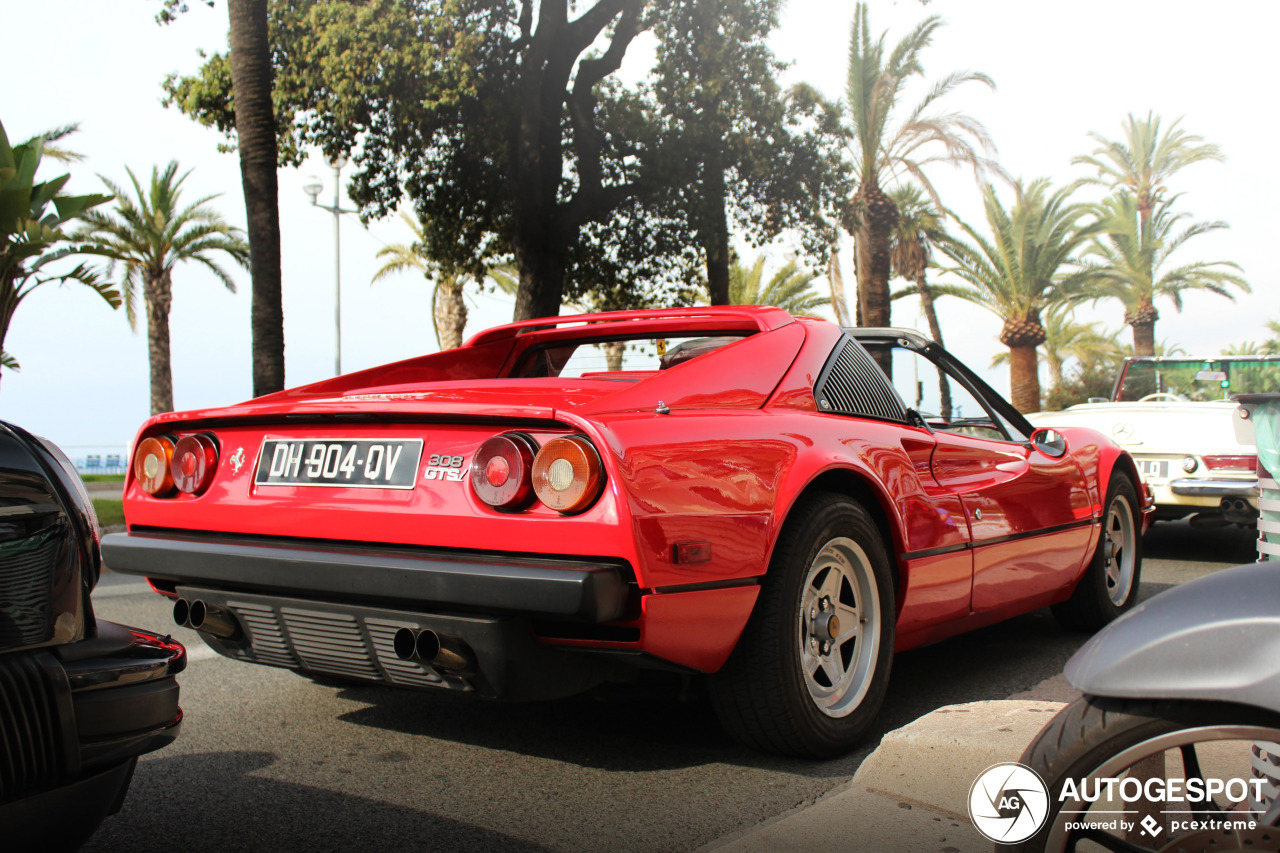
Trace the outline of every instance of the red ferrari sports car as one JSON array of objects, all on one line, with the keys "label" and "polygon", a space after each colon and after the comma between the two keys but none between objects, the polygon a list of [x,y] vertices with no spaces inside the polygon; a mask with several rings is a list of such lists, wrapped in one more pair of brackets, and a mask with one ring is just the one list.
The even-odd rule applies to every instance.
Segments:
[{"label": "red ferrari sports car", "polygon": [[1072,628],[1096,629],[1133,605],[1139,582],[1142,534],[1152,504],[1128,454],[1089,429],[1037,430],[975,375],[913,330],[842,328],[768,307],[738,306],[610,313],[515,323],[483,332],[456,349],[335,378],[229,407],[159,415],[141,427],[124,493],[128,532],[104,537],[102,549],[111,569],[144,576],[174,603],[174,615],[226,657],[323,675],[513,699],[562,696],[648,668],[707,675],[713,703],[731,734],[766,751],[826,757],[849,749],[867,728],[883,699],[894,653],[1045,606]]}]

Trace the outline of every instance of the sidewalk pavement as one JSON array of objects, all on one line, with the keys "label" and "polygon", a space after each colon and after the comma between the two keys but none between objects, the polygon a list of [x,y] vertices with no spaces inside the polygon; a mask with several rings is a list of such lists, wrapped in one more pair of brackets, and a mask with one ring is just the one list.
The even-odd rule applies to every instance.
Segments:
[{"label": "sidewalk pavement", "polygon": [[995,763],[1018,760],[1026,746],[1057,711],[1078,694],[1059,675],[1011,699],[946,706],[888,734],[860,766],[850,782],[814,803],[737,836],[719,840],[704,848],[702,853],[743,853],[863,851],[878,853],[990,853],[995,846],[972,826],[966,811],[971,786],[981,772]]}]

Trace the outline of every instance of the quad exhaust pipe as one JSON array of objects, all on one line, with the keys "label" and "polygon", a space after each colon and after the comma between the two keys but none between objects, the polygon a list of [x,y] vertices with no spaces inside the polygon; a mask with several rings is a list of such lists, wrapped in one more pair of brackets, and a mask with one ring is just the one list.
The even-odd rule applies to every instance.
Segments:
[{"label": "quad exhaust pipe", "polygon": [[238,639],[242,633],[241,625],[230,611],[220,606],[207,603],[199,599],[189,601],[180,597],[174,604],[173,615],[175,622],[179,625],[207,633],[222,639]]},{"label": "quad exhaust pipe", "polygon": [[400,628],[392,639],[395,653],[400,660],[412,660],[425,664],[442,673],[454,676],[470,676],[477,672],[477,664],[474,652],[466,642],[459,637],[439,634],[431,629],[418,630],[407,628]]}]

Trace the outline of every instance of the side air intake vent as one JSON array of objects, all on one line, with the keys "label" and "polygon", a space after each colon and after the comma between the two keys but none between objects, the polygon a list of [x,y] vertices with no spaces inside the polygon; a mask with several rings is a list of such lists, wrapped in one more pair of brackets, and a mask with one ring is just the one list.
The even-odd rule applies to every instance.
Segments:
[{"label": "side air intake vent", "polygon": [[883,374],[862,346],[851,340],[846,340],[826,368],[815,389],[815,397],[821,411],[902,422],[906,420],[905,410],[896,395],[887,384]]}]

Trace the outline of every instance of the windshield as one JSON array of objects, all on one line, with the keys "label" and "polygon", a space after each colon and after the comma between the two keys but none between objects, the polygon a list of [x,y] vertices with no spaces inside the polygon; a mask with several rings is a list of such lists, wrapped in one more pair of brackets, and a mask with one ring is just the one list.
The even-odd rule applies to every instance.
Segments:
[{"label": "windshield", "polygon": [[1128,364],[1117,402],[1174,400],[1199,401],[1229,400],[1233,395],[1280,391],[1280,357],[1263,358],[1186,360],[1134,361]]},{"label": "windshield", "polygon": [[622,338],[610,340],[577,340],[531,347],[520,359],[510,376],[521,378],[553,377],[611,379],[633,381],[691,360],[741,339],[746,334],[707,336],[668,336],[653,338]]}]

